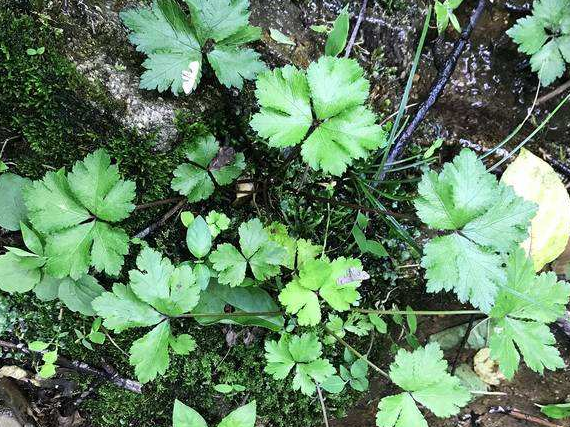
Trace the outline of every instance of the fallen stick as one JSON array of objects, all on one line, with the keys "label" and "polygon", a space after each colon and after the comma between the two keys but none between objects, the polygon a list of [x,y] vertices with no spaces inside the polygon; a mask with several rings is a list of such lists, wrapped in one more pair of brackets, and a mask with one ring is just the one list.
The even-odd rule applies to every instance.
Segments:
[{"label": "fallen stick", "polygon": [[357,35],[365,15],[367,6],[367,0],[363,0],[359,14],[354,28],[353,29],[351,36],[346,48],[344,57],[347,58],[350,56],[351,52],[356,40]]},{"label": "fallen stick", "polygon": [[151,233],[157,229],[161,227],[167,222],[169,218],[176,214],[180,209],[182,209],[187,202],[187,198],[183,198],[160,219],[156,222],[151,224],[143,230],[136,234],[134,237],[141,239],[147,237]]},{"label": "fallen stick", "polygon": [[[142,393],[142,386],[139,382],[129,379],[123,378],[114,373],[110,373],[96,369],[85,363],[80,361],[71,361],[61,356],[59,356],[55,364],[62,368],[72,370],[83,374],[87,374],[104,379],[124,389],[137,393]],[[36,353],[42,354],[42,351],[37,352],[29,349],[23,344],[18,344],[7,341],[0,340],[0,347],[17,351],[24,354],[30,355]]]},{"label": "fallen stick", "polygon": [[495,407],[492,407],[489,411],[490,414],[503,414],[521,420],[527,421],[527,422],[546,427],[563,427],[563,426],[551,422],[547,420],[524,413],[514,408],[499,406]]},{"label": "fallen stick", "polygon": [[540,105],[558,96],[563,93],[567,90],[570,89],[570,80],[569,80],[557,88],[545,95],[541,97],[536,101],[536,105]]},{"label": "fallen stick", "polygon": [[395,162],[401,155],[412,135],[425,118],[427,114],[441,95],[455,69],[459,59],[466,47],[472,32],[487,5],[487,0],[479,0],[477,5],[472,13],[468,24],[463,30],[459,38],[455,43],[452,51],[438,75],[430,90],[428,97],[422,103],[413,119],[396,140],[393,147],[388,156],[384,169],[379,176],[379,180],[382,180],[390,167],[388,165]]}]

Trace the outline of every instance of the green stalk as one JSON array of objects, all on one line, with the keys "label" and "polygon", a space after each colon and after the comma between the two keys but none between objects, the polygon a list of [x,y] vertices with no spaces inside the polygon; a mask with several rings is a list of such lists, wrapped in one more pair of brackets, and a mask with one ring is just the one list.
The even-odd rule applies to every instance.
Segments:
[{"label": "green stalk", "polygon": [[355,312],[367,314],[392,315],[408,315],[412,314],[417,315],[433,316],[462,315],[470,315],[485,314],[479,310],[422,310],[417,311],[409,310],[385,310],[363,309],[354,309]]}]

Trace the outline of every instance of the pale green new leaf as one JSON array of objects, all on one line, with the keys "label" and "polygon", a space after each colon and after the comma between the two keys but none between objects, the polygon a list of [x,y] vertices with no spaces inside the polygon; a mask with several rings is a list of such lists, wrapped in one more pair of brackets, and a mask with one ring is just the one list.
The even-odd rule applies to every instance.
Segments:
[{"label": "pale green new leaf", "polygon": [[212,262],[212,266],[218,273],[218,281],[224,284],[228,284],[231,286],[239,286],[245,279],[247,265],[247,261],[241,253],[232,245],[228,243],[225,243],[217,246],[216,250],[211,253],[209,257],[210,262]]},{"label": "pale green new leaf", "polygon": [[41,280],[42,275],[41,268],[45,263],[45,258],[29,253],[30,256],[19,256],[12,252],[8,252],[0,257],[0,289],[5,292],[12,293],[22,293],[27,292],[34,288]]},{"label": "pale green new leaf", "polygon": [[349,26],[349,22],[348,3],[340,12],[334,23],[331,31],[328,36],[325,46],[325,55],[332,56],[336,56],[343,51],[347,43]]},{"label": "pale green new leaf", "polygon": [[282,305],[285,306],[287,312],[291,314],[296,314],[299,325],[304,326],[315,325],[319,323],[321,318],[321,313],[319,300],[315,292],[300,285],[299,279],[294,279],[286,285],[286,286],[280,293],[278,298]]},{"label": "pale green new leaf", "polygon": [[265,372],[271,375],[278,380],[282,380],[286,378],[295,365],[295,361],[289,350],[289,346],[290,336],[284,333],[278,341],[265,341],[265,356],[267,363],[265,368]]},{"label": "pale green new leaf", "polygon": [[378,412],[376,418],[376,426],[381,427],[428,427],[427,423],[411,395],[407,393],[400,394],[386,397],[381,399],[378,406]]},{"label": "pale green new leaf", "polygon": [[130,349],[130,356],[129,360],[130,364],[135,366],[135,374],[140,382],[146,383],[155,379],[158,374],[163,375],[168,367],[170,360],[168,349],[169,349],[169,342],[171,334],[170,329],[170,325],[168,321],[164,321],[155,327],[149,332],[141,338],[137,339],[132,345]]},{"label": "pale green new leaf", "polygon": [[173,427],[207,427],[207,423],[199,413],[176,399],[174,405],[172,419]]},{"label": "pale green new leaf", "polygon": [[292,65],[287,66],[263,73],[259,77],[256,83],[256,95],[261,108],[260,112],[254,115],[250,124],[261,137],[267,138],[271,147],[285,147],[295,145],[301,142],[306,135],[313,121],[309,89],[305,72],[297,69]]},{"label": "pale green new leaf", "polygon": [[169,341],[170,346],[174,351],[177,355],[187,355],[191,352],[195,350],[197,346],[197,344],[193,337],[187,334],[182,334],[176,337],[175,338],[172,334]]}]

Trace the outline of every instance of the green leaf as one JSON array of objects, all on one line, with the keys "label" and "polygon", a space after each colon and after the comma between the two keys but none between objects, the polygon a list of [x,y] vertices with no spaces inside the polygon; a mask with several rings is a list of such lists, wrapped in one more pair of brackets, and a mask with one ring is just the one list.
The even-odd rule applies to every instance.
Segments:
[{"label": "green leaf", "polygon": [[35,254],[39,256],[43,256],[43,244],[42,239],[38,233],[34,230],[26,225],[25,223],[21,222],[20,224],[20,228],[24,242],[27,248]]},{"label": "green leaf", "polygon": [[490,315],[493,319],[497,320],[489,341],[492,358],[498,361],[502,373],[508,378],[512,378],[518,367],[520,361],[519,350],[529,368],[542,374],[545,368],[552,370],[563,367],[564,363],[554,345],[556,340],[545,323],[554,321],[565,313],[565,308],[570,298],[570,286],[566,283],[557,281],[555,273],[543,273],[539,276],[535,275],[532,260],[528,259],[523,250],[519,248],[510,255],[507,261],[507,280],[505,286],[501,289]]},{"label": "green leaf", "polygon": [[34,288],[41,281],[41,268],[45,262],[45,258],[30,253],[29,256],[23,257],[9,252],[0,256],[0,289],[5,292],[12,293],[16,292],[21,293],[27,292]]},{"label": "green leaf", "polygon": [[58,298],[59,288],[62,279],[56,279],[44,274],[41,280],[33,289],[35,296],[42,301],[51,301]]},{"label": "green leaf", "polygon": [[227,87],[235,87],[242,90],[244,80],[254,80],[257,75],[266,70],[266,65],[260,60],[260,54],[251,49],[242,49],[229,46],[220,45],[211,52],[207,54],[208,59],[220,83]]},{"label": "green leaf", "polygon": [[220,213],[214,210],[209,212],[206,218],[206,222],[211,232],[212,238],[216,238],[220,233],[220,232],[228,229],[230,225],[230,220],[228,216],[223,213]]},{"label": "green leaf", "polygon": [[212,388],[217,391],[223,394],[228,394],[234,391],[234,389],[232,385],[228,384],[217,384]]},{"label": "green leaf", "polygon": [[255,218],[241,224],[238,231],[240,238],[241,253],[231,244],[225,244],[219,245],[209,258],[215,270],[219,271],[218,280],[222,283],[232,286],[238,286],[244,281],[247,265],[249,265],[254,276],[258,280],[264,280],[279,274],[286,252],[283,247],[270,240],[268,234],[259,219]]},{"label": "green leaf", "polygon": [[199,259],[204,258],[210,251],[212,244],[212,235],[207,223],[201,216],[197,216],[188,227],[186,238],[186,242],[189,249],[193,256]]},{"label": "green leaf", "polygon": [[147,304],[138,299],[130,287],[119,284],[114,284],[112,292],[105,292],[93,301],[92,306],[98,316],[104,318],[104,326],[118,333],[126,329],[137,327],[152,326],[163,320],[163,316]]},{"label": "green leaf", "polygon": [[59,299],[65,304],[67,308],[74,312],[78,312],[87,316],[94,316],[95,312],[92,307],[93,300],[104,293],[104,288],[100,285],[94,277],[86,275],[75,281],[69,278],[63,279],[60,283],[58,291]]},{"label": "green leaf", "polygon": [[221,41],[234,34],[244,27],[249,26],[249,2],[242,0],[237,1],[227,0],[187,0],[187,2],[198,38],[202,44],[208,39],[212,39],[216,42]]},{"label": "green leaf", "polygon": [[176,354],[181,355],[187,355],[191,352],[195,350],[197,346],[196,342],[190,335],[186,334],[182,334],[177,337],[171,336],[169,342],[170,346]]},{"label": "green leaf", "polygon": [[372,313],[368,315],[370,321],[374,326],[377,332],[383,334],[387,332],[387,326],[386,322],[382,319],[380,317],[378,314],[372,314]]},{"label": "green leaf", "polygon": [[256,420],[256,401],[254,400],[248,404],[237,409],[233,411],[223,419],[218,425],[218,427],[254,427]]},{"label": "green leaf", "polygon": [[24,187],[30,184],[31,180],[19,176],[11,173],[2,173],[0,176],[0,227],[12,231],[16,231],[20,229],[20,222],[26,219],[27,215],[27,210],[24,203],[23,192]]},{"label": "green leaf", "polygon": [[509,251],[526,238],[530,220],[536,211],[536,205],[516,196],[512,188],[498,182],[494,176],[487,172],[483,164],[472,151],[465,149],[451,163],[447,163],[439,175],[431,171],[425,173],[418,187],[420,196],[414,202],[419,217],[431,228],[457,231],[450,234],[434,238],[426,244],[421,264],[426,270],[428,292],[454,291],[462,302],[468,301],[486,313],[491,309],[498,289],[506,281],[502,266],[503,262],[500,254]]},{"label": "green leaf", "polygon": [[300,268],[299,275],[286,285],[279,295],[279,300],[285,306],[287,313],[297,314],[299,324],[303,326],[314,326],[321,320],[321,314],[319,300],[315,291],[319,291],[320,296],[334,309],[338,311],[347,311],[351,305],[357,302],[360,296],[356,289],[360,286],[362,279],[349,280],[345,283],[338,282],[344,280],[351,270],[359,271],[361,267],[360,261],[341,257],[331,262],[325,259],[310,260],[305,262]]},{"label": "green leaf", "polygon": [[328,360],[319,358],[322,353],[322,346],[318,339],[317,335],[313,333],[306,333],[301,336],[292,336],[288,334],[283,334],[278,342],[274,341],[266,341],[265,347],[267,364],[264,370],[276,379],[281,380],[286,378],[294,367],[296,367],[295,374],[293,381],[293,389],[298,390],[307,395],[313,395],[316,389],[315,383],[322,383],[335,374],[335,370]]},{"label": "green leaf", "polygon": [[260,112],[254,115],[250,124],[259,135],[269,140],[269,146],[280,148],[295,145],[301,142],[307,133],[313,121],[309,88],[305,72],[297,69],[293,66],[288,65],[282,68],[275,69],[261,74],[256,82],[256,95],[261,108]]},{"label": "green leaf", "polygon": [[170,360],[168,352],[170,338],[171,337],[169,321],[164,321],[158,325],[141,338],[138,339],[131,345],[129,362],[135,366],[135,374],[140,382],[146,383],[155,379],[158,374],[163,375],[168,367]]},{"label": "green leaf", "polygon": [[108,154],[103,150],[98,150],[75,164],[73,171],[66,178],[64,170],[48,172],[41,181],[36,181],[24,191],[24,197],[31,222],[39,232],[47,234],[45,253],[49,259],[46,265],[46,272],[56,278],[71,276],[75,280],[88,272],[90,265],[98,271],[104,271],[111,275],[117,275],[122,267],[124,255],[128,252],[129,238],[122,229],[111,226],[102,220],[115,221],[125,219],[134,208],[131,202],[134,197],[134,183],[120,179],[116,166],[111,166]]},{"label": "green leaf", "polygon": [[211,178],[213,177],[218,185],[227,185],[233,182],[241,173],[245,167],[245,161],[242,153],[237,153],[229,162],[217,167],[215,164],[216,157],[221,149],[218,142],[213,135],[209,135],[197,137],[192,143],[192,147],[187,150],[185,154],[190,163],[184,163],[177,167],[174,173],[174,177],[171,183],[172,189],[188,197],[189,202],[194,202],[206,199],[212,195],[214,191],[215,185]]},{"label": "green leaf", "polygon": [[52,364],[44,364],[41,368],[39,372],[39,376],[42,378],[46,379],[50,378],[54,376],[56,372],[56,366]]},{"label": "green leaf", "polygon": [[201,288],[197,284],[191,267],[185,266],[174,267],[168,258],[164,258],[161,254],[146,246],[137,257],[137,270],[130,270],[129,275],[131,288],[138,298],[154,307],[158,311],[169,316],[177,316],[191,311],[198,303]]},{"label": "green leaf", "polygon": [[348,4],[341,11],[339,15],[333,23],[333,27],[328,36],[325,48],[325,55],[335,57],[343,51],[347,42],[349,26],[349,21]]},{"label": "green leaf", "polygon": [[465,406],[470,400],[470,393],[461,384],[460,380],[447,373],[447,363],[443,358],[443,353],[437,344],[431,343],[425,347],[418,349],[411,353],[402,349],[398,351],[394,361],[391,365],[389,375],[392,381],[406,392],[398,395],[384,398],[380,401],[377,419],[377,426],[384,427],[396,426],[400,427],[427,426],[426,422],[416,406],[416,402],[431,410],[436,416],[443,418],[457,414],[461,407]]},{"label": "green leaf", "polygon": [[338,394],[343,391],[346,384],[342,378],[337,375],[332,375],[325,380],[321,385],[324,390],[332,394]]},{"label": "green leaf", "polygon": [[84,160],[74,164],[73,170],[68,176],[69,185],[72,192],[81,204],[93,214],[104,221],[117,222],[127,218],[135,207],[132,202],[135,196],[135,182],[121,179],[117,165],[111,165],[111,158],[104,150],[100,149],[86,156]]},{"label": "green leaf", "polygon": [[562,419],[570,417],[570,403],[563,403],[561,404],[552,404],[541,406],[541,412],[551,418],[556,419]]},{"label": "green leaf", "polygon": [[28,348],[33,351],[38,352],[44,351],[45,350],[49,347],[49,343],[47,343],[40,341],[34,341],[30,343],[29,342]]},{"label": "green leaf", "polygon": [[141,77],[140,88],[151,89],[157,89],[161,92],[169,88],[176,95],[183,91],[189,94],[191,90],[183,90],[183,73],[189,70],[190,64],[195,63],[199,65],[194,73],[195,83],[191,85],[192,90],[200,80],[202,55],[201,48],[187,19],[185,14],[174,0],[161,0],[153,3],[152,9],[132,9],[122,12],[120,15],[125,25],[132,31],[129,37],[130,41],[137,46],[137,50],[149,56],[142,65],[147,69]]},{"label": "green leaf", "polygon": [[275,41],[281,44],[292,45],[290,46],[295,46],[295,42],[289,37],[284,34],[280,31],[276,29],[272,28],[270,28],[270,37]]},{"label": "green leaf", "polygon": [[207,427],[207,423],[199,413],[176,399],[174,404],[173,413],[172,419],[173,427]]},{"label": "green leaf", "polygon": [[[234,307],[236,311],[251,312],[279,312],[279,307],[273,299],[265,290],[255,287],[249,287],[245,288],[241,287],[233,288],[219,284],[215,281],[211,281],[207,289],[202,294],[199,303],[192,312],[197,313],[224,313],[224,308],[228,305]],[[274,331],[278,331],[282,329],[284,325],[284,318],[279,314],[272,315],[240,316],[229,317],[222,314],[221,316],[205,316],[197,317],[195,321],[206,325],[214,323],[218,323],[248,325],[264,327]]]}]

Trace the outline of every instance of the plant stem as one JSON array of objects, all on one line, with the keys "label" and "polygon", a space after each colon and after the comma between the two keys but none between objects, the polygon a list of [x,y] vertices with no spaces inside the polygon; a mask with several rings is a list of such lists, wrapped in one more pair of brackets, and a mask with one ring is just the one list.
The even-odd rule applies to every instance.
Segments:
[{"label": "plant stem", "polygon": [[177,202],[184,199],[183,195],[178,197],[175,197],[163,199],[147,203],[142,204],[135,207],[135,211],[142,210],[154,207],[172,203]]},{"label": "plant stem", "polygon": [[367,314],[392,315],[405,315],[412,314],[416,315],[435,316],[458,315],[470,315],[485,314],[481,311],[477,310],[422,310],[417,311],[395,310],[385,310],[363,309],[354,309],[355,312]]},{"label": "plant stem", "polygon": [[161,227],[166,223],[168,219],[174,215],[181,209],[182,209],[187,202],[187,198],[183,198],[171,209],[161,218],[156,222],[150,225],[146,228],[135,235],[134,237],[141,239],[146,237],[152,232]]},{"label": "plant stem", "polygon": [[344,57],[349,58],[353,47],[355,43],[357,35],[365,15],[367,6],[367,0],[363,0],[357,20],[354,27],[349,41],[346,48]]},{"label": "plant stem", "polygon": [[561,94],[567,90],[570,89],[570,80],[569,80],[551,92],[541,97],[536,101],[536,105],[540,105]]},{"label": "plant stem", "polygon": [[498,406],[490,409],[489,414],[502,414],[510,416],[517,419],[543,426],[548,427],[563,427],[559,424],[553,423],[547,420],[527,414],[518,410],[515,408],[506,407]]},{"label": "plant stem", "polygon": [[370,361],[363,355],[341,338],[334,332],[325,326],[324,328],[325,332],[332,336],[341,344],[345,347],[356,356],[361,359],[365,361],[370,367],[380,374],[386,378],[390,380],[388,373],[387,373],[376,365]]},{"label": "plant stem", "polygon": [[328,418],[325,403],[322,394],[321,389],[319,384],[317,382],[316,386],[318,397],[321,405],[325,427],[329,427]]},{"label": "plant stem", "polygon": [[237,317],[260,316],[275,316],[284,314],[280,311],[261,311],[257,312],[243,312],[221,313],[188,313],[174,317],[179,318],[190,318],[213,317]]}]

